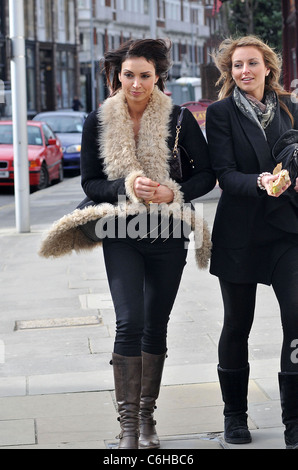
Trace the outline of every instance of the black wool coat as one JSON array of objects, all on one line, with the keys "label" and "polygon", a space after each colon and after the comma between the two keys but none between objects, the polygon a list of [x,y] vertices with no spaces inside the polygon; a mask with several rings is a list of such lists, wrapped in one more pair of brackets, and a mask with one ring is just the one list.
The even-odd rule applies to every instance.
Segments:
[{"label": "black wool coat", "polygon": [[[266,192],[259,189],[257,185],[258,175],[263,172],[272,172],[276,164],[272,155],[272,147],[279,137],[287,130],[292,128],[291,120],[279,104],[274,119],[266,130],[266,138],[259,127],[248,119],[237,107],[232,96],[208,106],[206,121],[207,138],[212,166],[216,173],[222,192],[215,218],[212,236],[213,247],[210,272],[215,275],[228,281],[238,283],[262,283],[270,285],[273,270],[280,256],[293,245],[298,243],[298,195],[291,186],[279,199],[268,196]],[[298,130],[298,106],[287,97],[284,99],[294,118],[294,128]]]}]

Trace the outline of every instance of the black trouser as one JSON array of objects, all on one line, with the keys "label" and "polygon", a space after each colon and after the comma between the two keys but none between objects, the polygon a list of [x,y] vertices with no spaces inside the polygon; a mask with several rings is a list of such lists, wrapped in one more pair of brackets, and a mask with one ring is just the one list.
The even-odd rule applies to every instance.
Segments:
[{"label": "black trouser", "polygon": [[[226,369],[239,369],[247,366],[248,360],[248,339],[253,321],[255,308],[257,284],[237,284],[228,282],[220,279],[220,283],[224,306],[224,324],[219,343],[219,363],[221,368]],[[298,245],[287,251],[279,260],[275,268],[272,279],[272,286],[280,306],[283,332],[283,342],[281,358],[281,371],[286,372],[298,372]]]},{"label": "black trouser", "polygon": [[167,349],[167,326],[171,310],[174,303],[186,261],[187,251],[184,238],[179,239],[171,238],[164,240],[160,238],[153,242],[149,239],[142,240],[126,238],[122,239],[116,238],[104,238],[103,243],[104,257],[110,289],[116,314],[116,334],[114,348],[115,353],[125,356],[140,356],[142,351],[152,354],[160,355],[165,353]]}]

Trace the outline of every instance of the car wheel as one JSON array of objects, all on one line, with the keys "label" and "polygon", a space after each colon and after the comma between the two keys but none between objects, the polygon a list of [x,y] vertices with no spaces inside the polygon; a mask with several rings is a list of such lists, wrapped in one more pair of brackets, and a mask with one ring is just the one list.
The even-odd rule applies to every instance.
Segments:
[{"label": "car wheel", "polygon": [[63,181],[64,177],[64,174],[63,163],[62,161],[59,165],[58,176],[59,177],[54,179],[56,180],[53,180],[53,183],[58,183]]},{"label": "car wheel", "polygon": [[39,190],[44,189],[49,186],[49,176],[47,168],[45,163],[43,163],[41,167],[39,185],[38,183],[38,188]]},{"label": "car wheel", "polygon": [[59,166],[59,177],[58,181],[61,182],[62,182],[64,178],[64,174],[63,163],[62,160]]}]

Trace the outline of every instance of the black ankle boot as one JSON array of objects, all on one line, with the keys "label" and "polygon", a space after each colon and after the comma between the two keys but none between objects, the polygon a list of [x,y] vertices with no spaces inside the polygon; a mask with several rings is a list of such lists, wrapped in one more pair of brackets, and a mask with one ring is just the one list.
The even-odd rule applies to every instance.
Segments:
[{"label": "black ankle boot", "polygon": [[280,394],[282,413],[282,420],[285,427],[284,435],[286,447],[288,449],[298,449],[298,373],[289,373],[283,372],[278,374],[279,380]]},{"label": "black ankle boot", "polygon": [[224,409],[225,422],[224,423],[224,438],[227,443],[236,444],[243,444],[251,442],[251,436],[247,424],[247,397],[249,373],[249,364],[247,367],[240,369],[223,369],[218,365],[218,373],[222,394],[223,400],[225,404]]}]

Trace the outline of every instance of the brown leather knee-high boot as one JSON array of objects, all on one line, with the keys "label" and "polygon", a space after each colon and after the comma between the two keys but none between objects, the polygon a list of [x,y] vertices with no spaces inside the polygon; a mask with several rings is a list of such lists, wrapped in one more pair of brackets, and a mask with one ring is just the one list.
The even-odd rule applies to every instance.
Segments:
[{"label": "brown leather knee-high boot", "polygon": [[166,354],[159,355],[155,355],[144,352],[142,352],[143,365],[140,410],[140,429],[139,448],[160,448],[160,442],[155,427],[156,422],[153,417],[156,401],[159,395],[163,369],[166,356]]},{"label": "brown leather knee-high boot", "polygon": [[129,357],[123,356],[113,353],[112,358],[115,386],[115,392],[118,409],[121,432],[119,436],[120,440],[119,449],[138,449],[139,431],[139,416],[141,389],[142,371],[142,357]]}]

